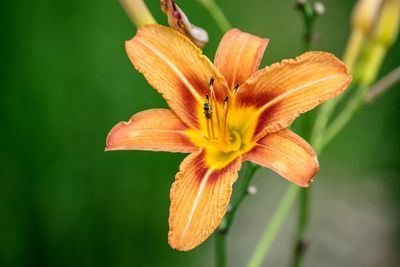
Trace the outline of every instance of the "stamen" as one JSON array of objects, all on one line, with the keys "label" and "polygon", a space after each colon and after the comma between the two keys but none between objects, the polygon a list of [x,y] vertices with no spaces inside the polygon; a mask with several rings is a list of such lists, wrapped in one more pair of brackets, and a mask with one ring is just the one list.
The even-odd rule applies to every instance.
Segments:
[{"label": "stamen", "polygon": [[228,97],[227,95],[224,101],[224,108],[227,106],[229,98]]},{"label": "stamen", "polygon": [[211,133],[210,129],[209,120],[210,119],[212,118],[211,107],[209,101],[209,97],[207,94],[205,97],[205,101],[203,106],[204,112],[206,118],[207,136],[210,137],[211,137]]},{"label": "stamen", "polygon": [[235,86],[233,90],[233,93],[236,93],[237,92],[239,88],[239,84],[235,85]]},{"label": "stamen", "polygon": [[210,130],[210,120],[207,119],[206,121],[207,131],[207,136],[212,138]]},{"label": "stamen", "polygon": [[[218,127],[217,131],[219,134],[220,130],[220,120],[218,106],[216,102],[216,98],[215,93],[213,88],[214,80],[215,80],[214,77],[211,77],[209,84],[209,88],[211,96],[211,105],[214,107],[216,115],[217,121],[217,127]],[[218,138],[215,136],[214,125],[213,117],[211,118],[213,137],[216,138]]]},{"label": "stamen", "polygon": [[223,108],[224,106],[224,111],[223,122],[222,127],[223,125],[222,132],[222,136],[221,140],[225,145],[226,143],[226,135],[227,119],[229,107],[229,100],[228,96],[227,96],[224,101]]},{"label": "stamen", "polygon": [[212,76],[209,83],[209,87],[212,87],[215,79],[214,78],[213,76]]},{"label": "stamen", "polygon": [[211,104],[210,106],[209,97],[207,94],[205,97],[205,102],[203,106],[205,116],[207,119],[211,119],[212,115]]}]

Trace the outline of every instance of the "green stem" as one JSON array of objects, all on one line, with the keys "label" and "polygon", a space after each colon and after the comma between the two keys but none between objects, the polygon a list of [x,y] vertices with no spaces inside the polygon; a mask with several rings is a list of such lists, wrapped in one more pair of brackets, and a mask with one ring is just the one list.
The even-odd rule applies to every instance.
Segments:
[{"label": "green stem", "polygon": [[375,101],[376,99],[387,91],[395,85],[400,82],[400,66],[399,66],[386,75],[382,78],[374,85],[369,89],[367,95],[365,96],[365,100],[367,103],[371,103]]},{"label": "green stem", "polygon": [[255,172],[259,169],[260,166],[252,163],[250,162],[246,162],[247,165],[243,176],[243,183],[239,190],[237,198],[233,201],[231,210],[227,212],[226,219],[226,224],[224,228],[225,229],[219,229],[224,231],[227,233],[229,230],[233,221],[233,220],[238,208],[244,199],[248,194],[248,188],[253,177]]},{"label": "green stem", "polygon": [[198,2],[204,6],[204,7],[210,14],[218,26],[219,28],[223,33],[227,31],[232,28],[232,26],[223,12],[215,1],[216,0],[198,0]]},{"label": "green stem", "polygon": [[300,188],[300,207],[299,211],[298,220],[296,242],[294,250],[294,255],[292,263],[292,267],[297,267],[301,266],[303,261],[305,252],[307,248],[306,233],[309,224],[310,212],[309,188]]},{"label": "green stem", "polygon": [[226,238],[225,234],[221,232],[217,232],[216,235],[216,266],[219,267],[225,267],[227,262],[226,259]]},{"label": "green stem", "polygon": [[355,94],[352,99],[350,99],[346,106],[342,111],[335,119],[326,130],[323,139],[323,141],[319,147],[321,151],[339,132],[351,119],[355,113],[361,106],[363,102],[364,97],[369,87],[363,84],[359,84],[356,90]]},{"label": "green stem", "polygon": [[310,4],[306,3],[299,5],[299,7],[302,13],[303,18],[303,22],[305,26],[304,39],[304,51],[309,51],[311,46],[311,42],[313,37],[314,25],[315,20],[316,16]]},{"label": "green stem", "polygon": [[[304,255],[306,251],[306,232],[309,222],[309,211],[310,207],[309,198],[309,189],[305,188],[301,188],[300,193],[299,210],[297,226],[297,231],[294,251],[293,254],[293,266],[296,267],[300,266],[301,262],[303,261]],[[304,51],[309,51],[311,46],[316,18],[316,14],[313,9],[309,3],[305,2],[305,3],[299,5],[302,14],[304,26]],[[303,137],[307,140],[311,138],[313,126],[313,122],[315,121],[315,115],[312,111],[307,114],[306,113],[302,123],[304,127],[302,133]]]},{"label": "green stem", "polygon": [[335,108],[338,103],[338,99],[334,99],[330,101],[321,106],[320,110],[317,114],[314,124],[314,126],[312,130],[311,137],[313,147],[317,150],[320,150],[323,141],[322,138],[326,128],[329,120]]},{"label": "green stem", "polygon": [[330,120],[335,109],[340,102],[341,101],[346,98],[349,93],[353,93],[357,96],[357,92],[353,92],[354,84],[350,84],[343,94],[334,99],[330,100],[330,101],[323,104],[317,114],[311,134],[310,142],[314,149],[320,153],[322,152],[323,148],[326,144],[324,140],[325,136],[325,132],[327,129],[329,121]]},{"label": "green stem", "polygon": [[257,267],[261,265],[267,255],[272,243],[280,229],[281,226],[296,198],[301,189],[301,188],[294,184],[289,186],[273,215],[270,223],[262,235],[260,240],[255,249],[246,267]]},{"label": "green stem", "polygon": [[217,230],[216,235],[216,263],[218,267],[226,266],[226,238],[229,231],[238,208],[248,194],[248,188],[253,177],[255,173],[260,166],[249,162],[245,162],[241,172],[240,173],[242,184],[238,192],[237,196],[232,203],[231,208],[226,214]]}]

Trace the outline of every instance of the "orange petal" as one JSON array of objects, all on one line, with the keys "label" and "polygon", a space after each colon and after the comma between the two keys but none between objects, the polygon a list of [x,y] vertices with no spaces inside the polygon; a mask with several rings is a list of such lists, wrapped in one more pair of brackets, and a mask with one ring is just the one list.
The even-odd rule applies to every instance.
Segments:
[{"label": "orange petal", "polygon": [[199,107],[204,103],[206,94],[209,94],[209,82],[213,76],[215,80],[214,87],[218,99],[221,103],[228,93],[226,82],[213,65],[208,58],[203,55],[200,49],[193,44],[188,38],[173,29],[159,25],[146,25],[140,27],[135,37],[126,43],[126,50],[129,57],[136,69],[142,73],[150,84],[164,97],[171,108],[184,123],[188,126],[195,129],[199,129],[198,114]]},{"label": "orange petal", "polygon": [[271,169],[288,180],[302,187],[308,187],[313,178],[319,170],[319,165],[316,154],[312,147],[302,138],[289,130],[284,130],[269,134],[259,140],[252,150],[243,156],[245,159]]},{"label": "orange petal", "polygon": [[352,78],[348,75],[346,66],[332,54],[323,52],[307,52],[294,59],[286,60],[259,71],[249,78],[243,86],[239,88],[236,99],[238,106],[256,106],[259,110],[259,117],[254,136],[255,141],[267,133],[275,132],[288,127],[293,121],[299,115],[332,98],[343,92],[350,83]]},{"label": "orange petal", "polygon": [[237,29],[232,29],[226,33],[220,43],[216,53],[214,61],[215,65],[226,79],[228,83],[229,88],[233,89],[236,85],[240,85],[246,81],[253,73],[257,71],[269,39],[263,39],[251,34],[245,33]]},{"label": "orange petal", "polygon": [[106,150],[145,150],[160,151],[177,152],[190,153],[198,150],[198,148],[192,144],[186,136],[185,132],[188,128],[181,122],[171,110],[165,109],[152,109],[136,113],[128,122],[121,122],[114,126],[107,137],[106,146]]},{"label": "orange petal", "polygon": [[238,172],[241,166],[241,156],[222,169],[217,170],[205,168],[204,152],[200,151],[192,154],[185,158],[181,165],[171,189],[170,195],[171,201],[169,221],[170,229],[168,239],[170,244],[174,249],[186,251],[194,248],[206,240],[214,231],[220,223],[227,210],[227,206],[231,197],[232,187],[238,176]]}]

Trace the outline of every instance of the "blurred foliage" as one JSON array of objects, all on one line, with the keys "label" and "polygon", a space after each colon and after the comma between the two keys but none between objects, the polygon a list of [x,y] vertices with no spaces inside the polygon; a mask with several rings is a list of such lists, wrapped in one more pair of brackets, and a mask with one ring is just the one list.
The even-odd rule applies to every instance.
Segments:
[{"label": "blurred foliage", "polygon": [[[135,71],[125,54],[123,41],[133,37],[135,29],[116,1],[71,0],[67,1],[34,0],[21,0],[16,2],[6,1],[2,6],[0,20],[3,30],[1,41],[0,140],[0,266],[204,266],[204,258],[209,263],[212,259],[212,241],[191,252],[180,253],[173,251],[167,242],[169,198],[169,189],[179,165],[185,155],[133,151],[104,153],[106,135],[113,125],[141,110],[157,107],[166,107],[164,100],[147,84],[142,75]],[[325,152],[321,160],[322,168],[335,168],[360,178],[367,173],[388,173],[384,183],[388,183],[400,202],[399,115],[400,89],[398,85],[375,104],[365,108]],[[302,48],[302,29],[301,18],[295,10],[293,1],[286,0],[254,1],[222,0],[219,3],[234,26],[257,35],[269,37],[270,42],[262,64],[266,65],[282,59],[298,55]],[[320,41],[314,48],[342,55],[349,30],[349,14],[354,1],[324,1],[328,11],[318,20],[316,25]],[[208,30],[211,41],[204,50],[211,59],[222,35],[208,14],[194,1],[177,1],[194,23]],[[400,46],[398,42],[387,57],[381,76],[399,64]],[[166,19],[159,8],[159,1],[146,1],[159,22],[165,24]],[[260,194],[267,190],[259,187]]]}]

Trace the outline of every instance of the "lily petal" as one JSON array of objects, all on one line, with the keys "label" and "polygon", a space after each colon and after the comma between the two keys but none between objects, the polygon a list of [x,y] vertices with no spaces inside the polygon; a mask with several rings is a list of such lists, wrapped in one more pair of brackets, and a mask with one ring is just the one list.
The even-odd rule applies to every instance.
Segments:
[{"label": "lily petal", "polygon": [[244,160],[250,161],[271,169],[288,180],[302,187],[308,187],[313,178],[319,170],[319,165],[316,154],[312,147],[302,138],[289,130],[284,130],[269,134],[259,140],[252,150],[243,156]]},{"label": "lily petal", "polygon": [[220,223],[227,210],[227,206],[231,197],[232,187],[238,176],[238,172],[241,167],[241,157],[239,157],[223,168],[218,170],[210,169],[205,166],[204,152],[200,151],[192,154],[185,158],[181,165],[171,189],[170,195],[171,201],[169,221],[170,229],[168,237],[169,243],[174,249],[186,251],[194,248],[204,241],[210,236]]},{"label": "lily petal", "polygon": [[209,60],[189,39],[177,31],[173,29],[159,25],[147,25],[140,27],[135,37],[125,43],[127,53],[134,66],[139,72],[143,73],[148,82],[165,98],[169,106],[186,125],[194,129],[199,129],[198,113],[205,100],[205,96],[209,91],[209,83],[211,78],[214,77],[214,89],[218,100],[222,103],[228,92],[227,86],[225,80]]},{"label": "lily petal", "polygon": [[192,144],[185,134],[188,129],[176,116],[171,110],[165,109],[150,109],[138,113],[132,116],[128,122],[121,122],[114,126],[107,136],[106,147],[106,151],[115,150],[142,150],[163,151],[189,153],[199,150],[196,146]]},{"label": "lily petal", "polygon": [[352,79],[348,73],[345,65],[332,54],[323,52],[307,52],[294,59],[286,60],[259,71],[249,78],[243,86],[239,88],[236,99],[238,106],[255,106],[258,110],[258,120],[253,139],[257,140],[267,133],[275,132],[288,127],[293,121],[299,115],[332,98],[343,92],[350,83]]},{"label": "lily petal", "polygon": [[251,34],[246,33],[236,29],[232,29],[226,33],[220,43],[216,53],[214,61],[215,65],[226,79],[228,83],[229,88],[233,89],[237,85],[243,84],[253,73],[257,71],[269,39],[265,38],[263,39]]}]

